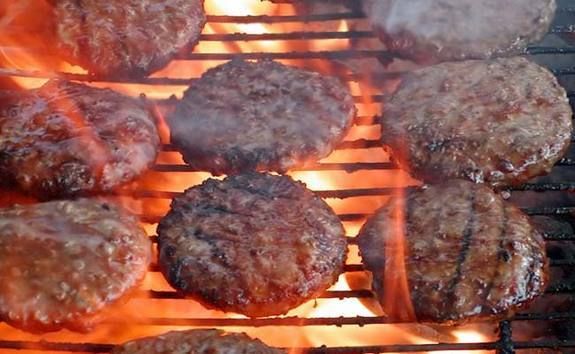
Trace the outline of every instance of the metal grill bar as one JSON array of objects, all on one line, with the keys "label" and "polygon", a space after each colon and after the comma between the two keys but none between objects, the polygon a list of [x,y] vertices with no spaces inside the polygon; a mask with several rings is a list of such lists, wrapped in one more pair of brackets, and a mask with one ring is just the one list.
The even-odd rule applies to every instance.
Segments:
[{"label": "metal grill bar", "polygon": [[[357,150],[375,148],[381,148],[382,144],[380,140],[362,139],[355,140],[351,140],[345,141],[341,143],[337,146],[336,150]],[[557,164],[561,166],[571,166],[575,165],[575,160],[568,158],[562,158]],[[162,149],[162,151],[169,152],[177,152],[178,150],[174,145],[170,144],[165,144]]]},{"label": "metal grill bar", "polygon": [[234,16],[224,15],[208,15],[207,18],[208,23],[229,23],[246,24],[257,23],[270,24],[292,22],[317,22],[364,19],[364,14],[357,12],[348,12],[344,13],[319,14],[309,15],[294,15],[290,16],[282,15],[277,16],[269,15]]},{"label": "metal grill bar", "polygon": [[[200,36],[200,40],[205,41],[216,41],[220,42],[229,41],[250,41],[273,40],[310,40],[333,39],[367,39],[378,38],[372,31],[348,31],[346,32],[334,31],[328,32],[291,32],[273,33],[255,34],[241,33],[219,34],[204,34]],[[556,34],[575,33],[575,29],[571,26],[554,26],[549,33]]]},{"label": "metal grill bar", "polygon": [[[380,345],[382,346],[340,347],[298,348],[290,348],[297,352],[312,354],[363,354],[367,353],[416,352],[423,352],[467,350],[501,350],[502,346],[501,342],[488,342],[484,343],[451,343],[408,345]],[[57,343],[47,342],[19,341],[0,341],[0,347],[4,349],[50,351],[99,353],[111,351],[114,346],[110,344],[90,343],[69,343],[61,342]],[[548,340],[546,341],[516,342],[511,343],[515,349],[560,348],[575,348],[575,341],[570,341]],[[500,351],[500,353],[510,353],[507,351]]]},{"label": "metal grill bar", "polygon": [[[545,208],[521,208],[523,212],[529,215],[534,216],[536,215],[541,216],[553,216],[570,215],[574,215],[575,211],[575,207],[549,207]],[[341,221],[348,222],[364,221],[371,214],[365,213],[342,213],[337,215]],[[162,216],[158,216],[143,215],[141,218],[142,222],[153,224],[158,223]],[[561,239],[564,240],[570,241],[572,238]],[[560,238],[564,234],[558,234]],[[568,237],[574,237],[572,235]],[[167,199],[172,199],[170,198],[164,198]]]},{"label": "metal grill bar", "polygon": [[[101,82],[120,83],[171,86],[186,86],[191,84],[198,79],[194,77],[188,78],[151,77],[132,79],[116,79],[112,78],[100,79],[91,75],[81,74],[77,74],[62,72],[50,72],[34,70],[23,70],[12,68],[0,68],[0,76],[11,77],[41,78],[48,79],[57,78],[85,82]],[[338,76],[346,80],[355,82],[366,79],[373,79],[379,81],[392,80],[400,78],[406,72],[388,72],[384,73],[374,73],[371,77],[355,74],[343,73]],[[574,68],[550,69],[556,76],[568,76],[575,75],[575,66]],[[158,100],[157,103],[170,103],[170,100]],[[571,99],[575,94],[574,92],[567,92]],[[1,48],[4,50],[7,48]]]},{"label": "metal grill bar", "polygon": [[[363,264],[345,264],[343,268],[344,273],[355,272],[361,272],[365,271]],[[575,260],[555,260],[551,259],[549,264],[553,267],[575,266]],[[566,283],[562,283],[561,286],[562,292],[571,292],[573,288],[572,284]],[[148,267],[150,272],[159,272],[160,270],[158,264],[152,264]],[[559,290],[555,291],[551,290],[551,292],[558,292]],[[550,287],[550,289],[554,289],[556,288]]]},{"label": "metal grill bar", "polygon": [[205,34],[200,37],[200,40],[209,41],[249,41],[272,40],[308,40],[331,39],[356,39],[375,38],[375,37],[372,31],[357,31],[339,32],[335,31],[333,32],[299,32],[252,34],[243,33],[221,34]]},{"label": "metal grill bar", "polygon": [[[345,199],[358,197],[385,196],[393,195],[403,191],[412,189],[414,187],[387,187],[383,188],[369,188],[351,189],[325,190],[315,191],[316,194],[323,198]],[[116,194],[131,196],[135,198],[149,198],[172,199],[183,194],[182,192],[142,190],[135,190],[133,191],[125,191],[119,192]],[[548,191],[572,191],[575,189],[573,184],[562,184],[542,184],[540,189],[538,184],[534,184],[532,189],[527,187],[524,189],[519,186],[518,190]],[[524,208],[526,212],[534,214],[567,214],[575,211],[574,207],[559,207],[557,208]],[[509,190],[515,190],[513,187]],[[548,187],[551,189],[544,189]]]},{"label": "metal grill bar", "polygon": [[[294,317],[255,318],[180,318],[153,317],[142,319],[136,319],[130,323],[137,325],[170,326],[214,327],[257,327],[280,326],[360,326],[382,324],[393,324],[398,322],[393,321],[388,318],[382,316],[364,317],[366,316],[346,317],[321,317],[305,318],[292,316]],[[575,313],[571,312],[562,312],[560,313],[534,313],[518,314],[512,317],[509,321],[554,321],[575,319]],[[121,323],[114,320],[109,320],[104,323],[113,324]]]},{"label": "metal grill bar", "polygon": [[[292,171],[345,171],[350,173],[361,170],[390,170],[397,169],[397,166],[393,163],[380,162],[376,163],[321,163],[302,168],[293,169]],[[187,165],[165,164],[161,164],[153,166],[153,170],[159,172],[200,172],[195,169]]]}]

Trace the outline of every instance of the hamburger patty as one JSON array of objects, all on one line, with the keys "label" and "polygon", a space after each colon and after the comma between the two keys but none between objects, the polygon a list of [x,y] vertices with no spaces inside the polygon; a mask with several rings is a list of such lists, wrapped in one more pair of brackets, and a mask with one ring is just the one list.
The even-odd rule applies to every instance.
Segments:
[{"label": "hamburger patty", "polygon": [[154,118],[142,102],[107,89],[99,89],[71,82],[53,80],[36,90],[23,94],[19,94],[9,101],[5,96],[0,101],[0,176],[9,179],[25,191],[42,199],[71,196],[110,191],[116,187],[132,180],[146,170],[154,161],[159,148],[159,139]]},{"label": "hamburger patty", "polygon": [[518,184],[538,175],[546,174],[568,149],[572,131],[572,111],[565,91],[548,70],[522,57],[482,61],[469,61],[454,63],[445,63],[415,71],[407,75],[394,95],[385,102],[382,120],[382,140],[392,151],[401,166],[425,181],[438,182],[450,177],[465,178],[480,183],[487,183],[495,187]]},{"label": "hamburger patty", "polygon": [[201,354],[277,354],[286,353],[285,351],[269,347],[259,340],[252,339],[243,333],[229,333],[216,329],[203,329],[199,330],[177,331],[168,332],[160,336],[143,338],[131,341],[116,347],[111,354],[167,354],[180,353],[184,354],[188,353]]},{"label": "hamburger patty", "polygon": [[207,306],[255,317],[283,314],[289,310],[319,295],[334,283],[342,271],[345,260],[347,247],[342,224],[329,206],[301,183],[293,181],[290,177],[253,173],[228,177],[222,181],[211,179],[198,186],[189,189],[181,196],[174,199],[169,213],[161,221],[158,228],[159,264],[162,272],[172,286],[185,294],[197,299]]},{"label": "hamburger patty", "polygon": [[365,11],[377,33],[389,50],[396,53],[402,57],[425,63],[471,59],[487,59],[492,57],[519,54],[531,43],[541,40],[547,32],[553,20],[556,8],[556,0],[509,0],[505,1],[495,0],[447,0],[439,1],[417,0],[370,0],[365,2]]},{"label": "hamburger patty", "polygon": [[76,201],[58,201],[0,209],[0,298],[0,319],[18,328],[33,332],[56,331],[64,328],[83,331],[89,329],[99,318],[107,307],[118,302],[140,283],[146,273],[151,257],[151,242],[134,217],[109,204],[97,200],[81,199]]},{"label": "hamburger patty", "polygon": [[179,149],[187,163],[196,169],[209,171],[215,174],[226,174],[259,170],[284,172],[291,168],[301,166],[327,156],[346,134],[351,125],[356,112],[353,100],[346,87],[334,78],[326,77],[319,74],[287,66],[268,60],[253,62],[234,60],[208,71],[184,93],[184,97],[168,120],[171,130],[172,143]]},{"label": "hamburger patty", "polygon": [[180,51],[191,48],[198,40],[206,20],[202,0],[132,0],[116,1],[94,0],[51,0],[54,4],[54,13],[58,48],[72,64],[80,65],[97,76],[110,77],[136,77],[145,76],[165,66]]},{"label": "hamburger patty", "polygon": [[[415,317],[418,321],[448,324],[460,324],[470,320],[509,316],[520,307],[544,292],[547,277],[548,267],[542,235],[533,227],[527,216],[516,207],[506,202],[486,186],[462,180],[451,180],[446,183],[408,192],[405,198],[394,197],[371,217],[360,232],[358,240],[360,251],[367,269],[373,273],[373,288],[384,310],[389,313],[393,312],[385,297],[392,296],[394,289],[386,289],[386,276],[389,283],[401,272],[388,266],[396,263],[394,257],[403,257],[399,250],[404,249],[403,259],[398,260],[406,266],[407,282]],[[401,246],[402,235],[393,227],[398,208],[404,209],[405,221],[403,227],[405,246]]]}]

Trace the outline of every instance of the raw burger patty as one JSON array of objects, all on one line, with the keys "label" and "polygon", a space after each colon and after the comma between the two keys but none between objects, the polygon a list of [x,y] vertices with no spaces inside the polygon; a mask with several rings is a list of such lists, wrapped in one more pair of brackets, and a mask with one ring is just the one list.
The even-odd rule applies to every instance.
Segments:
[{"label": "raw burger patty", "polygon": [[480,183],[484,182],[497,187],[522,183],[536,176],[548,173],[556,162],[563,156],[569,146],[572,130],[572,112],[565,91],[548,70],[521,57],[483,61],[470,61],[455,63],[445,63],[415,71],[407,75],[394,95],[384,103],[382,122],[382,142],[391,148],[400,165],[417,177],[429,182],[439,182],[448,177],[464,178]]},{"label": "raw burger patty", "polygon": [[134,179],[148,168],[154,161],[159,148],[159,139],[154,117],[142,102],[107,89],[99,89],[71,82],[53,80],[38,89],[25,94],[19,94],[12,101],[0,96],[0,175],[2,179],[9,179],[25,191],[42,199],[106,192]]},{"label": "raw burger patty", "polygon": [[215,174],[226,174],[255,170],[262,170],[283,172],[291,168],[301,166],[327,156],[344,137],[351,125],[356,112],[353,100],[347,88],[336,79],[267,60],[252,62],[234,60],[208,71],[185,92],[183,99],[169,119],[173,144],[179,149],[187,163],[196,169],[209,171]]},{"label": "raw burger patty", "polygon": [[243,333],[227,333],[223,331],[215,329],[204,329],[200,330],[174,331],[166,333],[160,336],[143,338],[131,341],[116,347],[111,354],[172,354],[176,353],[213,354],[282,354],[286,351],[269,347],[259,340],[252,339]]},{"label": "raw burger patty", "polygon": [[51,0],[54,4],[54,14],[59,48],[71,63],[80,65],[94,74],[105,77],[136,77],[145,76],[163,67],[181,50],[190,49],[198,40],[206,20],[202,0],[131,0],[117,1],[95,0]]},{"label": "raw burger patty", "polygon": [[505,317],[543,293],[547,278],[548,267],[542,235],[534,228],[525,214],[485,186],[462,180],[451,180],[446,183],[408,192],[405,200],[395,197],[371,217],[360,232],[358,242],[365,266],[373,273],[373,287],[384,310],[391,313],[385,298],[385,272],[389,282],[400,273],[398,269],[389,268],[397,254],[401,237],[396,231],[394,219],[397,215],[397,208],[403,208],[405,215],[405,262],[407,282],[416,321],[449,324],[460,324],[468,321]]},{"label": "raw burger patty", "polygon": [[97,200],[81,199],[76,201],[59,201],[0,209],[0,298],[0,319],[18,328],[33,332],[56,331],[64,328],[83,331],[89,329],[101,317],[103,310],[122,299],[133,289],[137,287],[145,275],[151,258],[151,242],[134,217],[127,214],[116,207]]},{"label": "raw burger patty", "polygon": [[169,214],[160,221],[158,229],[159,259],[160,269],[171,285],[183,293],[197,299],[207,306],[225,311],[237,312],[252,317],[279,315],[319,295],[334,283],[342,271],[346,255],[346,240],[341,222],[328,205],[306,188],[304,184],[293,181],[290,177],[253,173],[229,177],[222,181],[211,179],[198,186],[189,189],[181,196],[174,199]]},{"label": "raw burger patty", "polygon": [[524,51],[528,44],[541,40],[548,30],[554,18],[556,7],[556,0],[481,0],[444,0],[440,1],[418,0],[372,0],[366,2],[364,6],[367,15],[370,19],[374,28],[388,49],[405,58],[425,63],[471,59],[482,59],[517,54]]}]

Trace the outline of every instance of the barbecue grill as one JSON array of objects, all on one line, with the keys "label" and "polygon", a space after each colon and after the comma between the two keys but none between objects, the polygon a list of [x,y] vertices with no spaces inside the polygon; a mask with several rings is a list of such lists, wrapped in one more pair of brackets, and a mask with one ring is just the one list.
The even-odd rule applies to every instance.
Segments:
[{"label": "barbecue grill", "polygon": [[[303,309],[280,317],[252,319],[205,310],[191,300],[185,299],[162,282],[156,265],[152,265],[149,276],[143,287],[130,302],[117,310],[117,314],[89,334],[81,335],[63,332],[39,336],[27,334],[0,324],[0,352],[50,352],[95,353],[109,351],[114,343],[146,335],[163,333],[169,330],[197,327],[218,327],[226,330],[245,331],[261,338],[269,344],[286,346],[286,333],[305,333],[310,340],[291,344],[296,352],[321,353],[371,353],[481,350],[504,353],[519,351],[564,352],[575,349],[575,273],[569,270],[575,268],[575,184],[572,177],[575,173],[575,150],[559,162],[551,175],[502,192],[506,198],[522,207],[544,231],[552,267],[552,279],[546,294],[535,306],[498,323],[470,327],[480,335],[471,338],[454,336],[449,329],[434,328],[413,324],[392,324],[389,319],[373,310],[375,302],[357,252],[353,236],[365,218],[399,188],[416,184],[391,161],[381,149],[377,136],[376,116],[382,96],[392,90],[403,72],[392,65],[385,69],[381,63],[388,63],[395,58],[385,50],[362,45],[375,38],[361,12],[353,7],[353,1],[341,1],[348,5],[332,12],[283,14],[282,9],[294,4],[297,0],[273,0],[264,7],[278,12],[261,14],[230,14],[208,13],[208,26],[196,51],[179,55],[179,65],[210,67],[236,57],[248,59],[271,58],[302,66],[328,70],[351,83],[360,110],[354,130],[331,157],[315,165],[293,172],[294,176],[305,181],[333,206],[347,229],[351,253],[343,278],[350,287],[335,286]],[[139,202],[141,218],[153,239],[156,224],[167,209],[170,199],[186,188],[208,177],[183,164],[172,146],[165,138],[162,153],[152,172],[131,188],[121,191],[122,197]],[[542,43],[530,47],[527,55],[552,70],[567,89],[571,100],[575,104],[575,7],[568,1],[562,1],[551,32]],[[169,110],[175,101],[165,92],[182,93],[182,87],[194,82],[194,78],[160,73],[150,78],[101,82],[85,74],[42,70],[28,70],[6,66],[0,69],[0,77],[33,78],[39,79],[57,77],[126,89],[134,96],[140,86],[152,91],[162,86],[162,94],[149,95],[161,114]],[[264,25],[275,30],[289,23],[300,30],[242,32],[241,28],[229,33],[213,30],[238,25]],[[347,48],[310,49],[306,41],[350,40]],[[364,61],[379,64],[368,76],[345,63]],[[265,43],[275,42],[288,43],[300,43],[282,50],[264,51]],[[368,80],[381,90],[364,94],[356,88]],[[256,44],[254,51],[246,51],[237,43]],[[197,50],[217,43],[222,50]],[[22,48],[0,48],[5,55]],[[346,21],[342,31],[336,27]]]}]

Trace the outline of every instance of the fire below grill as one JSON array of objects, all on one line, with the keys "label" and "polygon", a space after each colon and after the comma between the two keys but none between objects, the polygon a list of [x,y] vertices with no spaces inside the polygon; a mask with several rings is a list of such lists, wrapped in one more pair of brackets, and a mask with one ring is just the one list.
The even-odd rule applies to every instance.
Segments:
[{"label": "fire below grill", "polygon": [[[317,164],[291,173],[294,177],[304,181],[334,208],[345,225],[349,237],[350,257],[338,284],[318,299],[280,317],[252,319],[206,310],[192,300],[185,299],[166,285],[154,264],[143,287],[129,303],[124,305],[93,333],[82,335],[63,332],[39,336],[30,335],[0,324],[0,352],[107,352],[115,343],[142,336],[162,333],[169,330],[197,327],[217,327],[228,330],[244,331],[261,338],[269,344],[293,348],[297,352],[322,353],[421,352],[430,351],[485,351],[507,353],[518,351],[564,352],[575,349],[575,271],[575,198],[572,193],[575,189],[575,154],[573,150],[557,164],[552,174],[502,192],[506,197],[526,211],[543,230],[551,259],[552,279],[546,294],[530,308],[505,321],[464,327],[460,329],[438,328],[414,324],[394,324],[379,313],[369,286],[369,281],[358,256],[354,237],[364,220],[396,190],[418,184],[397,167],[382,150],[378,141],[379,127],[375,124],[382,96],[392,91],[408,64],[381,66],[394,58],[391,54],[373,45],[376,41],[362,14],[347,7],[336,10],[302,14],[293,12],[294,1],[217,1],[207,0],[208,25],[195,52],[180,54],[175,64],[150,78],[101,82],[82,73],[49,70],[45,67],[15,65],[14,58],[23,58],[25,53],[42,48],[24,49],[13,45],[0,47],[0,54],[9,59],[0,70],[0,78],[11,78],[22,86],[33,86],[47,78],[59,77],[106,86],[135,95],[146,93],[162,113],[170,110],[174,102],[170,95],[179,93],[207,68],[236,57],[248,59],[270,58],[338,75],[350,83],[360,113],[350,134],[333,155]],[[186,166],[167,140],[164,130],[164,145],[157,164],[134,188],[123,191],[119,197],[137,206],[147,229],[154,240],[155,225],[165,213],[171,199],[184,189],[200,182],[208,176]],[[529,56],[552,70],[567,89],[571,100],[575,100],[575,31],[575,9],[565,0],[560,6],[552,31],[542,43],[529,48]],[[369,74],[354,69],[364,64],[372,68]],[[381,90],[366,89],[363,84],[368,81]]]}]

